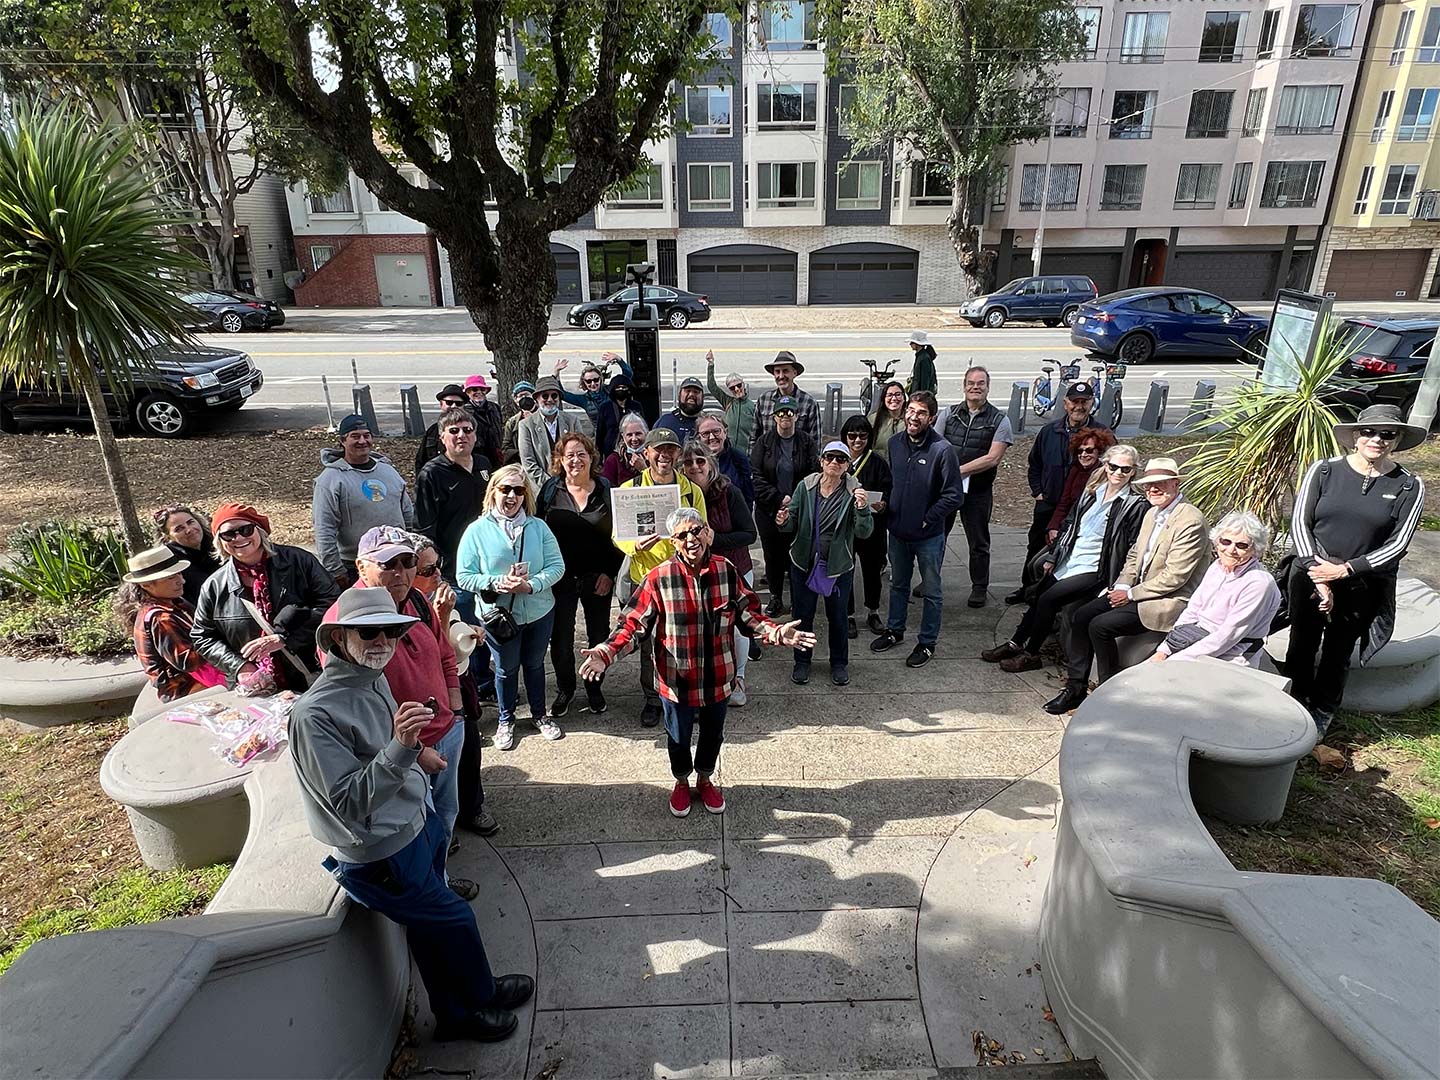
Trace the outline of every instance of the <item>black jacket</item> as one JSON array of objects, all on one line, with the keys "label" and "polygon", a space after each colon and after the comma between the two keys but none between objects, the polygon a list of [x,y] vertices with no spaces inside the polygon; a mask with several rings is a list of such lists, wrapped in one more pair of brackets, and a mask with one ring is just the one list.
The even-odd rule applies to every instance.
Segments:
[{"label": "black jacket", "polygon": [[884,531],[892,489],[892,475],[888,462],[876,452],[870,452],[858,472],[852,472],[863,489],[868,492],[880,492],[888,509],[878,512],[872,511],[874,522],[874,529],[868,540],[872,540]]},{"label": "black jacket", "polygon": [[[1044,496],[1043,501],[1053,506],[1060,500],[1065,479],[1073,460],[1068,441],[1074,433],[1067,425],[1069,420],[1063,414],[1057,419],[1040,427],[1030,451],[1028,462],[1028,482],[1032,496]],[[1102,428],[1092,415],[1082,427]]]},{"label": "black jacket", "polygon": [[892,494],[888,524],[889,532],[901,540],[913,542],[928,540],[943,534],[948,517],[960,509],[964,501],[963,485],[954,449],[941,433],[931,427],[919,445],[914,444],[907,432],[903,431],[892,437],[888,449],[888,458],[892,476]]},{"label": "black jacket", "polygon": [[165,542],[164,546],[178,557],[187,561],[189,565],[183,573],[184,587],[183,597],[192,607],[196,605],[204,583],[219,567],[219,561],[214,552],[213,542],[207,531],[199,551],[172,541]]},{"label": "black jacket", "polygon": [[[315,648],[315,631],[328,607],[338,598],[341,590],[333,577],[313,554],[301,548],[277,544],[269,557],[268,576],[274,628],[284,639],[286,647],[312,671],[319,671]],[[208,661],[234,678],[246,661],[239,651],[242,645],[264,633],[241,603],[246,599],[234,561],[227,561],[204,583],[196,608],[192,636],[196,650]]]},{"label": "black jacket", "polygon": [[[1119,496],[1117,505],[1112,506],[1107,522],[1098,568],[1101,581],[1108,586],[1116,581],[1137,538],[1146,511],[1149,505],[1147,500],[1132,489]],[[1078,499],[1066,518],[1046,560],[1058,567],[1073,547],[1078,535],[1081,518],[1095,503],[1097,496],[1093,491],[1084,494]]]},{"label": "black jacket", "polygon": [[558,509],[554,503],[563,483],[563,477],[552,476],[545,485],[537,502],[537,515],[549,526],[557,541],[565,564],[564,575],[554,584],[556,589],[576,589],[578,578],[589,578],[592,589],[594,575],[603,574],[614,579],[618,573],[625,554],[613,545],[613,528],[609,511],[611,486],[604,477],[597,477],[585,510],[604,508],[605,513],[599,525],[592,525],[569,509]]},{"label": "black jacket", "polygon": [[[751,460],[756,506],[773,518],[785,496],[792,494],[793,488],[781,492],[777,487],[780,437],[773,427],[757,440]],[[794,481],[797,483],[806,476],[820,469],[819,455],[815,440],[797,428],[794,437],[793,455]]]},{"label": "black jacket", "polygon": [[416,529],[435,543],[439,554],[442,573],[450,580],[454,580],[456,555],[460,541],[467,527],[480,515],[490,472],[490,461],[483,456],[476,459],[474,469],[467,471],[442,455],[429,461],[418,475],[415,488]]}]

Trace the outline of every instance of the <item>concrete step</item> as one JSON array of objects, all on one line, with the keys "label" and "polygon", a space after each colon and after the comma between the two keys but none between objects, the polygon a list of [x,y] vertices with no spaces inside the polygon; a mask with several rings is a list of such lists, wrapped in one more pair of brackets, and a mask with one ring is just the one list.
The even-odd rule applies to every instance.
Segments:
[{"label": "concrete step", "polygon": [[856,1072],[835,1072],[792,1074],[780,1074],[763,1078],[763,1080],[969,1080],[973,1078],[1002,1076],[1007,1080],[1105,1080],[1105,1075],[1094,1059],[1083,1060],[1027,1063],[1006,1065],[1002,1074],[992,1072],[996,1065],[982,1065],[933,1069],[875,1070]]}]

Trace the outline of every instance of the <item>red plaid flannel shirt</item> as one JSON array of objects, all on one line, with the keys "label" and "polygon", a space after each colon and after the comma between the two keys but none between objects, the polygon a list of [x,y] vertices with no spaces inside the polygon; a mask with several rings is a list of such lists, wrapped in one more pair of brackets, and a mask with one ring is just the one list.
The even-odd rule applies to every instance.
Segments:
[{"label": "red plaid flannel shirt", "polygon": [[172,701],[213,685],[223,684],[220,674],[203,659],[191,642],[194,609],[184,599],[166,600],[147,599],[138,612],[133,631],[133,641],[143,669],[154,685],[161,701]]},{"label": "red plaid flannel shirt", "polygon": [[655,665],[659,695],[676,704],[699,708],[728,698],[735,675],[734,632],[737,623],[756,637],[779,626],[762,614],[758,598],[727,559],[712,554],[699,570],[693,570],[677,555],[649,571],[638,590],[633,603],[611,638],[596,648],[611,663],[636,647],[640,639],[653,635]]}]

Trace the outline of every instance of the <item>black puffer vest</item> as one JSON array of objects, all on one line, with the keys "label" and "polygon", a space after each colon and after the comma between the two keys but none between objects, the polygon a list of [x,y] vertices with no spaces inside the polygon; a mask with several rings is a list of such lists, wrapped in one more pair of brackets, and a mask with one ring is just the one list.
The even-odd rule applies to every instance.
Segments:
[{"label": "black puffer vest", "polygon": [[[947,412],[943,434],[955,449],[958,464],[964,465],[988,453],[997,430],[1005,414],[992,403],[988,402],[979,412],[972,414],[965,403],[953,406]],[[969,476],[969,492],[973,494],[991,490],[998,469],[992,468]]]}]

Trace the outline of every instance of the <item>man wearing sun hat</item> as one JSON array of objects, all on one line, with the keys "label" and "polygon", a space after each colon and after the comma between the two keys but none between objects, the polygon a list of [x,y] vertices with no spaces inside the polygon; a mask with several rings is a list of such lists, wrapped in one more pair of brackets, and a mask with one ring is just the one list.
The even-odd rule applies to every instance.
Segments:
[{"label": "man wearing sun hat", "polygon": [[775,387],[762,393],[757,401],[753,430],[747,455],[754,459],[759,440],[774,428],[772,422],[775,402],[782,398],[792,399],[796,407],[796,428],[807,435],[818,448],[822,439],[820,410],[814,398],[796,385],[796,378],[804,372],[804,367],[790,350],[780,350],[773,361],[764,366],[774,379]]},{"label": "man wearing sun hat", "polygon": [[328,655],[322,676],[293,706],[289,726],[290,748],[310,832],[332,851],[322,863],[353,899],[406,927],[408,943],[436,1018],[435,1040],[495,1041],[509,1036],[519,1024],[513,1011],[532,996],[534,981],[523,975],[493,976],[472,908],[446,885],[443,869],[447,842],[443,822],[429,806],[427,777],[418,764],[421,733],[434,716],[422,702],[397,703],[383,673],[401,639],[417,619],[398,613],[387,590],[351,588],[317,629],[317,646]]}]

